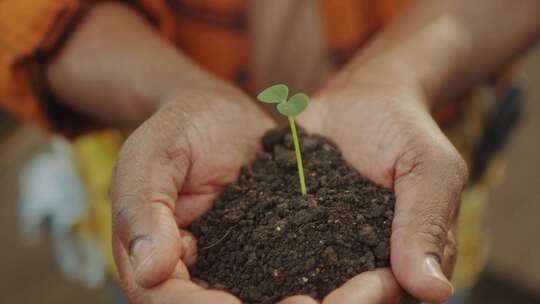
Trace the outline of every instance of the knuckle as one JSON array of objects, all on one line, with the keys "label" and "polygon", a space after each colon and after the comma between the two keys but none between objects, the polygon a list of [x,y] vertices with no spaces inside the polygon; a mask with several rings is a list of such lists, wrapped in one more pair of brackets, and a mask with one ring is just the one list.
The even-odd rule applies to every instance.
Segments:
[{"label": "knuckle", "polygon": [[462,156],[455,148],[452,144],[448,142],[448,146],[439,154],[443,157],[440,157],[441,160],[440,165],[444,167],[448,173],[450,178],[462,187],[465,184],[468,178],[468,167],[466,162]]},{"label": "knuckle", "polygon": [[468,180],[469,172],[468,166],[466,162],[462,156],[457,151],[454,156],[454,160],[456,173],[459,179],[464,183]]},{"label": "knuckle", "polygon": [[455,247],[448,253],[445,252],[445,259],[443,262],[443,270],[445,274],[447,277],[452,278],[456,264],[457,264],[458,254],[459,253],[457,247]]},{"label": "knuckle", "polygon": [[447,230],[448,232],[447,225],[447,217],[443,210],[434,210],[435,207],[433,207],[428,210],[424,212],[420,212],[418,219],[417,237],[423,242],[429,245],[439,254],[446,242]]},{"label": "knuckle", "polygon": [[451,277],[453,271],[456,264],[459,252],[458,240],[456,236],[456,232],[455,229],[449,231],[447,237],[446,243],[444,248],[443,257],[443,262],[442,264],[444,273],[450,277]]},{"label": "knuckle", "polygon": [[169,146],[165,149],[165,152],[168,160],[186,166],[189,164],[190,154],[190,152],[188,148],[188,144],[187,144],[183,142],[179,143],[176,143]]},{"label": "knuckle", "polygon": [[447,262],[452,266],[454,266],[458,256],[459,250],[458,246],[456,242],[452,242],[454,243],[447,243],[445,247],[445,255],[448,260]]},{"label": "knuckle", "polygon": [[140,200],[138,195],[130,194],[125,194],[112,204],[111,213],[113,229],[118,228],[124,228],[135,224],[141,222],[141,218],[149,219],[158,216],[172,216],[173,213],[174,203],[170,197],[166,195],[157,193],[148,195],[148,201],[143,203],[133,203],[137,200]]},{"label": "knuckle", "polygon": [[199,115],[200,108],[204,108],[202,104],[197,104],[173,101],[165,104],[160,109],[148,122],[151,126],[161,129],[165,127],[169,128],[175,131],[183,131],[191,126],[196,120],[195,116]]},{"label": "knuckle", "polygon": [[405,151],[398,156],[395,163],[395,179],[397,183],[402,177],[410,175],[411,173],[420,174],[422,161],[424,153],[419,149],[415,147],[406,148]]},{"label": "knuckle", "polygon": [[400,152],[397,156],[394,162],[395,166],[395,181],[399,182],[401,178],[411,179],[413,177],[420,177],[425,175],[428,163],[428,159],[430,150],[430,146],[429,141],[426,140],[426,136],[418,136],[417,131],[416,133],[417,128],[413,126],[407,126],[409,127],[404,127],[399,131],[399,135],[392,140],[396,141],[400,139],[398,137],[402,137],[401,141],[403,141],[399,150]]},{"label": "knuckle", "polygon": [[114,165],[112,169],[111,176],[111,182],[108,189],[108,196],[110,200],[114,203],[116,201],[116,197],[118,196],[121,191],[120,189],[125,179],[125,175],[123,172],[122,168],[122,164],[117,160]]},{"label": "knuckle", "polygon": [[126,225],[130,225],[131,223],[135,222],[136,218],[136,209],[138,207],[128,202],[134,198],[130,195],[125,195],[113,202],[111,210],[111,214],[112,226],[114,232]]},{"label": "knuckle", "polygon": [[[172,175],[183,180],[183,177],[186,175],[192,161],[191,158],[190,144],[184,139],[176,142],[169,146],[165,150],[166,162],[172,165],[171,168],[173,171]],[[177,185],[180,182],[176,181]]]}]

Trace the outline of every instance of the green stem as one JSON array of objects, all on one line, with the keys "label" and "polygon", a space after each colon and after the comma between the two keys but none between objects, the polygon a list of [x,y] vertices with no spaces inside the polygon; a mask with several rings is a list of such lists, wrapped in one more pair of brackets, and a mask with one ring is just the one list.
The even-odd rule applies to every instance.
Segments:
[{"label": "green stem", "polygon": [[298,136],[294,119],[292,116],[288,116],[288,118],[292,133],[294,145],[296,157],[298,169],[298,173],[300,181],[301,191],[302,195],[306,195],[307,193],[306,187],[303,167],[300,146]]}]

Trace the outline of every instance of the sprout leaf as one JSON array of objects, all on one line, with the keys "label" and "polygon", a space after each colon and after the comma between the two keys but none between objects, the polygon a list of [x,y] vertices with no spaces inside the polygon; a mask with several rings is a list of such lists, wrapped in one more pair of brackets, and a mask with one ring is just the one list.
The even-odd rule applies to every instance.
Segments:
[{"label": "sprout leaf", "polygon": [[280,113],[286,116],[295,116],[299,114],[307,107],[309,98],[306,94],[302,93],[297,93],[290,98],[288,102],[281,103],[277,105],[277,108]]},{"label": "sprout leaf", "polygon": [[285,116],[287,116],[291,129],[293,140],[300,184],[301,191],[302,195],[306,195],[307,192],[303,167],[299,139],[296,128],[294,117],[302,112],[307,106],[309,102],[309,97],[303,93],[298,93],[294,95],[288,100],[287,99],[289,91],[287,86],[282,84],[276,84],[262,91],[257,97],[259,101],[267,103],[276,103],[278,111]]},{"label": "sprout leaf", "polygon": [[281,103],[286,101],[288,96],[289,91],[287,86],[283,84],[278,84],[267,88],[260,93],[258,94],[257,99],[262,102],[269,103]]}]

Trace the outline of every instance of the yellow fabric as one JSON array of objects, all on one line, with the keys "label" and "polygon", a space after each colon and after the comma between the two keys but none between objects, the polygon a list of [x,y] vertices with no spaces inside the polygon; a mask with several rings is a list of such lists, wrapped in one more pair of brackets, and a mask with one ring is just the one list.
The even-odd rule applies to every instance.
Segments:
[{"label": "yellow fabric", "polygon": [[79,138],[73,143],[74,147],[74,152],[78,165],[82,179],[87,191],[89,205],[88,212],[84,219],[79,223],[75,229],[75,236],[92,235],[101,246],[103,253],[106,258],[107,267],[112,275],[116,277],[116,270],[112,254],[111,220],[110,203],[108,195],[108,191],[111,180],[113,168],[124,137],[120,132],[113,130],[105,130],[86,135]]}]

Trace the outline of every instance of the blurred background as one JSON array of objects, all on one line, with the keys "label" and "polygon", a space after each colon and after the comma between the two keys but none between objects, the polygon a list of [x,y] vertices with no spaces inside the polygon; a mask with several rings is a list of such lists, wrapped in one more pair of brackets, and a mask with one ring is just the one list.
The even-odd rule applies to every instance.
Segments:
[{"label": "blurred background", "polygon": [[[489,210],[485,222],[491,234],[485,236],[492,239],[489,261],[479,281],[472,290],[469,303],[540,303],[540,239],[538,235],[540,230],[540,146],[540,49],[538,47],[529,53],[524,63],[524,71],[519,75],[525,94],[523,117],[506,149],[508,160],[506,164],[508,173],[490,197]],[[2,242],[0,253],[0,303],[113,303],[113,285],[110,281],[92,289],[83,287],[79,283],[71,282],[63,276],[56,262],[51,243],[45,237],[31,245],[24,241],[21,235],[18,212],[19,192],[18,182],[21,169],[27,161],[39,152],[44,150],[48,142],[46,135],[34,127],[18,123],[4,113],[0,113],[0,236]]]}]

